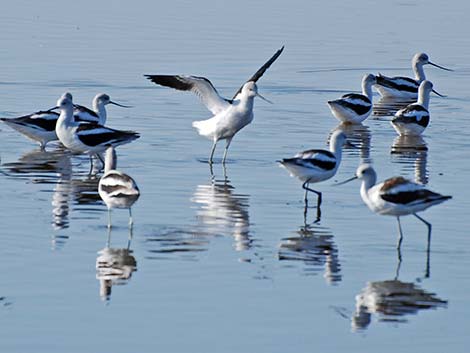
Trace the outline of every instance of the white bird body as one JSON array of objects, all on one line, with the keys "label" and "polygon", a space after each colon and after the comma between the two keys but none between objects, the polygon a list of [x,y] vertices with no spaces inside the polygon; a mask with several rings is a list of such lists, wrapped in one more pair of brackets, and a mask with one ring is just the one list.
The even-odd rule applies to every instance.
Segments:
[{"label": "white bird body", "polygon": [[123,208],[129,210],[129,225],[132,226],[132,218],[131,207],[136,202],[140,195],[139,189],[135,181],[130,176],[115,169],[117,162],[116,153],[113,147],[111,146],[106,150],[105,163],[105,173],[100,179],[98,186],[98,193],[105,203],[107,205],[109,217],[108,227],[111,227],[111,209],[116,208]]},{"label": "white bird body", "polygon": [[430,120],[429,107],[430,94],[433,90],[433,86],[431,82],[427,80],[425,80],[420,83],[418,98],[417,102],[411,104],[400,110],[395,113],[395,118],[390,122],[399,135],[420,135],[428,125]]},{"label": "white bird body", "polygon": [[55,131],[55,127],[59,114],[52,111],[40,111],[22,117],[7,119],[9,118],[0,118],[0,120],[9,126],[32,140],[39,142],[41,149],[44,149],[47,143],[58,139]]},{"label": "white bird body", "polygon": [[428,228],[428,254],[430,243],[432,225],[417,214],[417,213],[425,210],[430,207],[441,203],[453,197],[445,196],[434,192],[427,189],[422,185],[413,182],[402,177],[393,177],[388,179],[381,183],[376,184],[376,174],[372,166],[365,164],[361,164],[358,168],[354,177],[340,183],[340,185],[358,178],[362,180],[360,192],[362,200],[372,212],[382,215],[396,216],[399,228],[399,239],[397,247],[399,255],[399,259],[401,259],[400,248],[403,237],[400,220],[400,216],[413,215],[425,224]]},{"label": "white bird body", "polygon": [[279,56],[285,47],[282,47],[237,91],[231,100],[221,97],[213,85],[207,78],[195,76],[171,75],[144,75],[149,79],[156,84],[172,88],[183,91],[189,91],[197,95],[208,110],[212,112],[214,116],[210,119],[199,121],[193,121],[192,126],[197,129],[199,134],[212,140],[213,144],[208,164],[212,164],[217,141],[226,140],[226,145],[222,162],[225,163],[228,149],[232,140],[236,133],[246,126],[251,123],[254,117],[253,112],[253,102],[255,95],[267,101],[267,100],[258,93],[256,83],[264,73]]},{"label": "white bird body", "polygon": [[301,152],[297,154],[292,158],[284,159],[280,161],[281,166],[285,168],[289,171],[291,176],[298,178],[300,181],[310,183],[315,183],[327,180],[334,176],[340,164],[342,156],[342,147],[346,140],[346,135],[340,131],[335,131],[330,139],[330,150],[320,150],[314,149]]},{"label": "white bird body", "polygon": [[73,151],[82,153],[95,154],[104,151],[109,145],[116,146],[131,142],[139,137],[137,133],[129,131],[125,131],[115,130],[98,124],[82,122],[75,122],[73,115],[73,105],[72,100],[65,93],[58,101],[58,108],[60,108],[61,112],[56,125],[56,133],[58,138],[65,147]]},{"label": "white bird body", "polygon": [[363,77],[362,82],[362,94],[352,93],[344,95],[339,99],[330,101],[327,102],[333,115],[340,121],[344,123],[354,124],[358,124],[365,120],[369,116],[372,111],[373,106],[372,103],[372,87],[376,82],[375,75],[369,74]]},{"label": "white bird body", "polygon": [[[33,140],[39,142],[42,150],[49,142],[59,140],[55,130],[59,114],[51,110],[48,111],[40,111],[24,116],[16,118],[0,118],[0,120],[6,123],[7,125]],[[129,107],[111,101],[108,95],[102,93],[96,95],[93,100],[93,111],[81,105],[73,105],[73,117],[76,122],[85,122],[96,123],[102,125],[106,122],[107,115],[105,105],[112,104],[123,107]],[[72,100],[72,95],[66,92],[63,96]]]},{"label": "white bird body", "polygon": [[410,100],[417,99],[419,86],[422,81],[426,80],[426,78],[423,66],[427,64],[434,66],[447,71],[453,71],[431,62],[427,54],[423,53],[416,53],[412,59],[412,67],[414,74],[414,78],[401,76],[391,77],[386,76],[379,73],[377,76],[377,82],[375,86],[380,95],[387,98]]},{"label": "white bird body", "polygon": [[280,165],[289,171],[290,175],[297,178],[303,182],[302,188],[305,190],[304,202],[305,201],[304,217],[306,217],[308,205],[307,194],[308,190],[318,195],[317,204],[317,223],[320,219],[321,214],[320,207],[322,200],[322,192],[308,188],[310,183],[315,183],[327,180],[334,176],[341,162],[342,151],[342,147],[346,141],[346,135],[340,131],[335,131],[330,138],[330,150],[309,150],[298,153],[293,158],[289,158],[279,161]]},{"label": "white bird body", "polygon": [[[231,140],[236,133],[253,121],[254,116],[253,112],[254,100],[254,96],[247,92],[250,88],[243,88],[241,93],[237,95],[237,97],[226,109],[221,111],[211,118],[206,120],[198,121],[194,121],[192,125],[197,129],[199,134],[215,141],[227,139]],[[252,84],[255,88],[257,86],[253,83]],[[249,82],[243,86],[249,85]]]},{"label": "white bird body", "polygon": [[371,211],[377,214],[395,216],[397,217],[416,213],[424,210],[431,206],[438,204],[452,197],[448,196],[444,196],[426,189],[423,185],[418,184],[402,177],[393,177],[388,179],[381,183],[376,184],[376,174],[371,166],[364,164],[357,169],[356,178],[362,179],[361,191],[361,198]]}]

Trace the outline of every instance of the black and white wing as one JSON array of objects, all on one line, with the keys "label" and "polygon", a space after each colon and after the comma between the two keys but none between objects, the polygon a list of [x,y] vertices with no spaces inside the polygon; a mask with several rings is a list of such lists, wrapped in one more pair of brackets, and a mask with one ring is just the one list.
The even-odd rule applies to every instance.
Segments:
[{"label": "black and white wing", "polygon": [[[268,68],[274,63],[284,50],[284,46],[282,46],[263,66],[258,69],[256,73],[251,76],[246,82],[257,82],[263,75]],[[243,84],[239,89],[234,95],[232,100],[235,100],[237,96],[241,91],[243,87]]]},{"label": "black and white wing", "polygon": [[396,204],[401,204],[409,206],[416,204],[434,204],[452,198],[449,196],[444,196],[438,193],[436,193],[427,189],[422,185],[413,182],[402,177],[395,177],[386,180],[382,184],[379,191],[380,197],[384,200]]},{"label": "black and white wing", "polygon": [[90,123],[82,123],[77,127],[76,134],[78,139],[85,145],[93,147],[101,145],[103,146],[112,145],[116,146],[121,144],[128,143],[140,137],[138,133],[131,131],[125,131],[112,129],[101,125]]},{"label": "black and white wing", "polygon": [[342,106],[355,112],[356,114],[361,115],[368,113],[372,107],[372,103],[368,97],[364,95],[355,93],[350,93],[344,95],[339,99],[332,101],[331,102]]},{"label": "black and white wing", "polygon": [[4,118],[0,118],[0,120],[13,127],[13,126],[17,125],[26,127],[31,129],[40,130],[46,132],[51,132],[55,130],[56,125],[59,115],[58,113],[51,111],[39,111],[34,113],[16,118],[10,118],[12,119]]},{"label": "black and white wing", "polygon": [[399,76],[395,77],[388,77],[383,75],[379,73],[376,77],[377,85],[390,88],[399,91],[414,93],[418,92],[419,83],[415,80],[411,78]]},{"label": "black and white wing", "polygon": [[287,164],[295,164],[295,165],[311,169],[328,170],[333,170],[336,166],[337,161],[335,156],[332,152],[325,150],[321,150],[313,149],[305,151],[299,153],[292,158],[283,159],[280,163]]},{"label": "black and white wing", "polygon": [[140,193],[138,188],[134,180],[128,175],[118,171],[114,170],[107,173],[100,180],[99,184],[99,188],[106,193],[108,197],[138,197]]},{"label": "black and white wing", "polygon": [[400,110],[395,114],[395,118],[392,119],[392,123],[403,123],[410,124],[414,123],[425,127],[429,124],[430,116],[428,110],[421,105],[414,103],[416,104],[411,104],[404,108]]},{"label": "black and white wing", "polygon": [[99,122],[99,117],[97,113],[90,109],[84,106],[80,105],[74,105],[74,115],[75,121],[81,121],[92,122],[96,123]]},{"label": "black and white wing", "polygon": [[144,75],[146,78],[159,85],[168,87],[183,91],[189,91],[195,93],[201,100],[208,110],[212,112],[215,115],[225,110],[230,106],[230,102],[219,95],[217,91],[210,81],[203,77],[175,75]]}]

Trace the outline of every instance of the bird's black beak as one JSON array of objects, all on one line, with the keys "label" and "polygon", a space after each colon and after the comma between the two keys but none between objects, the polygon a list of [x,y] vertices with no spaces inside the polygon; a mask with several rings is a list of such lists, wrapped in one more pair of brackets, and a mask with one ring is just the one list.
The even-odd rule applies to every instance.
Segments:
[{"label": "bird's black beak", "polygon": [[134,106],[128,106],[117,103],[113,101],[109,101],[109,104],[111,104],[121,107],[127,108],[131,108]]},{"label": "bird's black beak", "polygon": [[340,182],[336,184],[333,185],[335,186],[339,186],[345,184],[354,180],[358,179],[358,177],[356,176],[353,177],[348,179],[344,181]]},{"label": "bird's black beak", "polygon": [[429,64],[438,68],[448,71],[453,71],[452,69],[446,68],[442,66],[436,64],[429,61],[428,60],[428,64]]},{"label": "bird's black beak", "polygon": [[432,92],[441,97],[448,97],[445,95],[443,95],[439,93],[433,89]]}]

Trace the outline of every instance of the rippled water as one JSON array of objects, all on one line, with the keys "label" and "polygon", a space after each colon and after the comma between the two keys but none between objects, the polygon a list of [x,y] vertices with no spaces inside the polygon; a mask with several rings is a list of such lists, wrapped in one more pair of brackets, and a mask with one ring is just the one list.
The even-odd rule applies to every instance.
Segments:
[{"label": "rippled water", "polygon": [[[106,3],[86,1],[71,3],[17,1],[4,7],[0,16],[0,78],[1,96],[0,117],[14,117],[52,107],[63,92],[71,91],[75,102],[89,106],[95,93],[106,92],[117,102],[135,106],[129,110],[108,105],[108,124],[112,127],[140,131],[142,138],[118,149],[118,168],[133,176],[143,193],[133,209],[135,227],[128,229],[127,211],[113,211],[113,233],[107,233],[107,211],[97,192],[98,177],[88,177],[89,158],[66,153],[55,143],[45,151],[6,126],[0,126],[1,234],[0,349],[6,352],[160,351],[167,352],[274,352],[297,351],[467,352],[470,311],[468,305],[470,253],[469,223],[470,195],[466,184],[470,173],[468,131],[470,56],[467,17],[470,5],[462,0],[444,4],[403,1],[346,3],[335,1],[324,3],[307,2],[239,3],[177,1],[166,4],[151,1]],[[362,74],[379,71],[387,75],[411,74],[410,59],[416,51],[426,51],[434,62],[455,69],[453,73],[425,67],[437,90],[448,98],[431,97],[431,124],[420,139],[399,138],[388,122],[395,107],[379,101],[374,114],[360,126],[341,126],[331,115],[325,102],[349,91],[359,91]],[[222,95],[231,97],[241,84],[283,44],[287,49],[259,82],[259,91],[276,104],[255,101],[255,120],[234,139],[225,169],[217,162],[212,174],[205,162],[212,144],[193,131],[190,123],[210,116],[194,96],[153,85],[141,76],[146,73],[193,74],[209,77]],[[362,203],[357,182],[334,188],[333,183],[351,176],[360,162],[372,162],[381,178],[401,174],[454,199],[422,213],[433,225],[431,252],[426,253],[426,227],[414,218],[403,218],[404,240],[400,264],[395,247],[398,233],[395,219],[373,215]],[[315,186],[323,192],[322,219],[314,225],[315,209],[309,209],[304,223],[303,190],[275,161],[309,148],[325,148],[330,134],[340,128],[358,148],[346,147],[342,164],[335,179]],[[219,162],[222,154],[222,145],[215,154]]]}]

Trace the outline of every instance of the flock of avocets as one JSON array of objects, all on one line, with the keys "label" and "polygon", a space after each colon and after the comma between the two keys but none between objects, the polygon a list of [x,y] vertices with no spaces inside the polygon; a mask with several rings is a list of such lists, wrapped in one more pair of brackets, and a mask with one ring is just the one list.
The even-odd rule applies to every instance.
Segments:
[{"label": "flock of avocets", "polygon": [[[116,147],[136,140],[139,136],[137,132],[116,130],[106,126],[106,104],[129,107],[113,102],[107,94],[97,94],[93,100],[93,110],[74,104],[71,93],[64,93],[59,99],[55,108],[16,118],[0,118],[4,123],[40,144],[43,149],[49,141],[58,140],[68,149],[74,152],[88,154],[93,168],[93,155],[104,163],[104,173],[99,182],[98,191],[108,208],[109,219],[107,227],[111,227],[111,208],[127,208],[129,212],[129,224],[132,225],[131,207],[140,195],[137,185],[131,177],[116,170]],[[372,113],[372,88],[376,87],[381,96],[394,99],[406,99],[416,101],[397,111],[391,123],[399,135],[420,135],[429,123],[429,101],[431,92],[441,95],[434,90],[431,82],[425,79],[424,66],[428,64],[445,70],[452,71],[431,62],[427,54],[419,53],[412,58],[412,67],[416,77],[391,77],[369,74],[364,76],[362,82],[362,94],[353,93],[347,94],[336,100],[327,101],[331,111],[337,119],[346,124],[359,124]],[[225,163],[228,149],[236,133],[252,122],[254,97],[269,101],[258,93],[257,82],[283,51],[283,46],[236,92],[232,99],[222,98],[209,80],[203,77],[175,75],[144,75],[158,85],[195,93],[214,116],[210,119],[192,122],[199,134],[213,141],[208,163],[212,166],[214,153],[219,140],[226,142],[222,163]],[[420,217],[417,213],[451,198],[429,190],[418,184],[401,177],[393,177],[377,184],[375,171],[371,165],[363,164],[358,167],[354,177],[340,184],[356,179],[363,180],[360,192],[365,204],[375,213],[397,217],[400,235],[398,245],[399,250],[402,240],[400,216],[413,215],[428,226],[428,242],[431,234],[431,224]],[[330,138],[330,150],[313,149],[300,152],[293,157],[280,160],[280,164],[301,181],[305,194],[305,213],[308,206],[307,191],[317,194],[317,222],[320,218],[321,192],[310,188],[310,184],[327,180],[335,175],[341,161],[342,146],[346,143],[346,135],[338,130]]]}]

